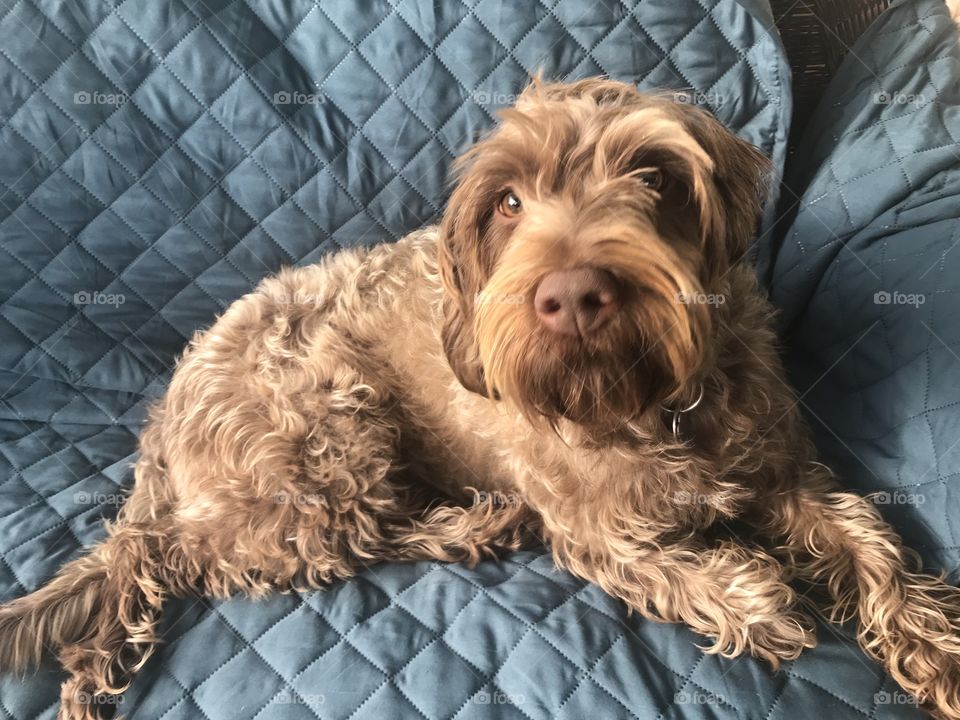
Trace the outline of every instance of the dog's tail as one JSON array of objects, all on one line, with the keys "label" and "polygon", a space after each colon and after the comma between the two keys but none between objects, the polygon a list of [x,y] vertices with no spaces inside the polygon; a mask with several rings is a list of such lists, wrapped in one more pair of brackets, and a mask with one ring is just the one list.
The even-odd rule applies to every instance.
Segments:
[{"label": "dog's tail", "polygon": [[151,654],[157,640],[155,630],[165,595],[183,585],[183,556],[168,530],[159,523],[148,525],[122,523],[108,527],[108,537],[88,554],[65,565],[52,581],[37,591],[0,607],[0,671],[21,671],[38,664],[44,652],[58,653],[76,685],[75,693],[91,695],[121,693]]},{"label": "dog's tail", "polygon": [[20,672],[38,664],[45,649],[55,651],[61,647],[79,642],[92,632],[100,591],[106,580],[106,567],[97,554],[77,559],[63,567],[54,580],[39,590],[0,607],[0,671]]}]

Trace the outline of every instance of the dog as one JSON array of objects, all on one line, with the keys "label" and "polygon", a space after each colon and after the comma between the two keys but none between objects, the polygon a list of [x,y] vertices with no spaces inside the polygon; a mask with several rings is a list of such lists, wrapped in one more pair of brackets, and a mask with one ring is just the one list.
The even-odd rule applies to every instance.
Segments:
[{"label": "dog", "polygon": [[369,563],[422,559],[471,563],[540,541],[548,545],[558,566],[598,586],[647,619],[685,624],[710,640],[707,651],[729,657],[747,652],[776,666],[816,644],[810,602],[793,580],[823,596],[817,609],[835,622],[856,618],[860,646],[940,718],[960,718],[960,590],[919,570],[919,562],[865,498],[842,490],[817,456],[779,361],[769,305],[747,257],[771,174],[765,156],[701,109],[606,78],[569,83],[534,81],[502,115],[500,124],[458,159],[456,184],[439,225],[418,231],[395,244],[342,252],[310,267],[283,270],[231,305],[212,327],[194,336],[142,433],[133,489],[102,542],[68,564],[43,588],[0,607],[0,669],[21,672],[51,648],[67,671],[58,717],[71,720],[95,719],[100,697],[122,693],[156,647],[158,618],[166,598],[198,594],[215,597],[317,587],[348,577]]}]

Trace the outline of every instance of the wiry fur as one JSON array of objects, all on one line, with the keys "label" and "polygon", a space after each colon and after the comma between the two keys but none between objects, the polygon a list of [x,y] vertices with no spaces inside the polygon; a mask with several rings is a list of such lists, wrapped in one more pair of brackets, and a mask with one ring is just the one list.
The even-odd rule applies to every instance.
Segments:
[{"label": "wiry fur", "polygon": [[[165,597],[198,593],[218,597],[324,585],[372,562],[418,558],[472,562],[539,537],[549,545],[558,565],[596,584],[648,618],[685,623],[709,638],[708,651],[731,656],[747,652],[776,664],[814,645],[813,626],[789,581],[796,577],[822,587],[831,599],[823,609],[835,618],[856,617],[862,646],[942,718],[960,718],[960,592],[919,570],[868,500],[840,490],[816,456],[775,352],[770,310],[744,257],[760,208],[765,160],[699,110],[608,80],[566,84],[533,83],[493,132],[461,159],[458,184],[439,229],[429,227],[392,246],[344,252],[312,267],[285,270],[231,306],[212,328],[194,337],[143,435],[133,492],[102,544],[68,565],[44,589],[0,607],[0,668],[21,669],[36,662],[45,647],[57,652],[71,676],[63,688],[60,718],[96,718],[95,696],[121,693],[156,645],[156,622]],[[575,340],[553,336],[539,325],[530,298],[549,271],[583,264],[601,267],[617,278],[623,293],[621,310],[596,336]],[[664,408],[688,405],[704,387],[703,400],[675,436]],[[495,208],[507,186],[523,197],[523,214],[504,218]],[[643,186],[637,176],[655,166],[670,178],[659,192]],[[677,295],[723,297],[720,304],[680,302]],[[727,529],[733,521],[751,531],[745,542]]]}]

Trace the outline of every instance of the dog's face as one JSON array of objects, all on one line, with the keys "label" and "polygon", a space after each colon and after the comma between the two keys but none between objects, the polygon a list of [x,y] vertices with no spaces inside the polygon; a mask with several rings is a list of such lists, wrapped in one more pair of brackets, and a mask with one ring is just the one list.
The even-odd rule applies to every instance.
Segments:
[{"label": "dog's face", "polygon": [[445,291],[443,341],[450,364],[466,388],[513,403],[531,419],[565,417],[598,433],[610,432],[660,404],[686,399],[711,360],[712,310],[705,304],[688,300],[706,295],[745,253],[760,210],[766,160],[755,148],[732,135],[705,112],[666,97],[641,94],[630,85],[604,80],[590,80],[569,84],[533,83],[503,115],[501,125],[458,160],[459,179],[441,223],[440,266]]}]

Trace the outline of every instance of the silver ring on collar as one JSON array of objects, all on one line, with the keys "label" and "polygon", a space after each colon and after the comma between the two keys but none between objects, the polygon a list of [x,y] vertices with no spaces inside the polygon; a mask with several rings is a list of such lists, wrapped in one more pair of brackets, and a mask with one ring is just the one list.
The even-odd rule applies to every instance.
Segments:
[{"label": "silver ring on collar", "polygon": [[672,409],[664,407],[665,411],[671,413],[671,428],[675,437],[680,438],[680,421],[683,414],[691,412],[701,404],[704,396],[704,387],[702,383],[699,383],[699,389],[697,397],[689,406],[681,409]]}]

